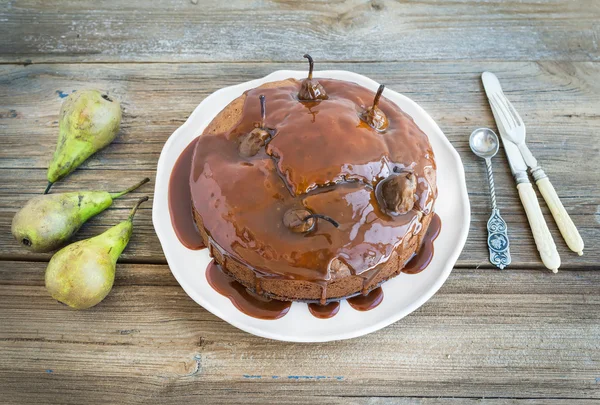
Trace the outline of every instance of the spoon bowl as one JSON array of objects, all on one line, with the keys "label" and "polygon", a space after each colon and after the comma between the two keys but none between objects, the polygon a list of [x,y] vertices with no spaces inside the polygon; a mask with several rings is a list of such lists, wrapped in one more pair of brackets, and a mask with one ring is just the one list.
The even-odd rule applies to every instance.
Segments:
[{"label": "spoon bowl", "polygon": [[472,151],[478,156],[485,159],[490,159],[496,155],[499,149],[499,139],[495,132],[488,128],[480,128],[473,131],[470,136],[469,145]]}]

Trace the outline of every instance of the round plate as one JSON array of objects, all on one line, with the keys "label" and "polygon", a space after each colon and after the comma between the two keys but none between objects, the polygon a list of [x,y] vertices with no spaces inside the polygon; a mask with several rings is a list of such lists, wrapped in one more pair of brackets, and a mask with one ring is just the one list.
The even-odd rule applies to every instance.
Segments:
[{"label": "round plate", "polygon": [[[198,251],[189,250],[180,243],[172,227],[168,205],[168,185],[171,172],[179,155],[189,143],[202,133],[205,128],[222,109],[245,91],[259,86],[263,83],[291,78],[301,79],[306,77],[306,71],[277,71],[263,78],[221,89],[204,99],[185,123],[172,134],[165,144],[158,162],[153,209],[153,223],[172,273],[189,296],[209,311],[229,323],[249,333],[271,339],[299,342],[320,342],[358,337],[378,330],[397,321],[423,305],[442,285],[449,275],[466,241],[470,220],[470,209],[464,175],[464,170],[460,157],[432,118],[415,102],[404,96],[386,88],[384,96],[412,116],[417,125],[428,135],[435,154],[437,165],[437,183],[439,194],[434,208],[442,222],[441,232],[434,244],[435,253],[432,261],[426,270],[418,274],[401,274],[383,284],[384,298],[381,304],[373,310],[365,312],[356,311],[343,300],[338,314],[331,319],[318,319],[311,315],[305,303],[294,302],[287,315],[277,320],[260,320],[248,316],[236,309],[229,299],[219,294],[209,286],[204,272],[211,259],[206,249]],[[365,76],[345,71],[317,71],[313,76],[351,81],[376,92],[379,84]]]}]

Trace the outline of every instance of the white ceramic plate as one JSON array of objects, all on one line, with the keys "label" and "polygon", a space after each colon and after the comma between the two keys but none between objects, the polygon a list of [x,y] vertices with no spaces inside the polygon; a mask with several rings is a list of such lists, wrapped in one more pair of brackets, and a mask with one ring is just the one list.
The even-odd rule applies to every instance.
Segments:
[{"label": "white ceramic plate", "polygon": [[[213,118],[229,103],[246,91],[267,82],[293,78],[301,79],[307,76],[305,71],[276,71],[266,77],[222,89],[212,94],[200,103],[185,123],[172,134],[165,144],[158,162],[153,209],[153,223],[173,275],[191,298],[218,317],[243,330],[252,334],[276,340],[300,342],[319,342],[352,338],[367,334],[394,323],[423,305],[442,285],[449,275],[466,241],[470,220],[470,210],[462,162],[459,156],[435,122],[420,106],[410,99],[387,88],[384,95],[410,115],[430,139],[437,162],[437,182],[439,193],[435,208],[442,221],[441,233],[434,244],[435,253],[432,261],[426,270],[416,275],[402,274],[383,284],[384,301],[372,311],[362,312],[356,311],[344,300],[338,314],[330,319],[318,319],[311,315],[305,303],[294,302],[287,315],[277,320],[259,320],[246,315],[235,308],[228,298],[221,295],[211,288],[206,279],[205,270],[211,259],[207,250],[193,251],[186,248],[178,241],[171,223],[168,207],[168,184],[172,169],[179,155],[190,142],[200,135]],[[332,78],[354,82],[376,92],[379,84],[364,76],[346,71],[323,71],[314,73],[315,77]]]}]

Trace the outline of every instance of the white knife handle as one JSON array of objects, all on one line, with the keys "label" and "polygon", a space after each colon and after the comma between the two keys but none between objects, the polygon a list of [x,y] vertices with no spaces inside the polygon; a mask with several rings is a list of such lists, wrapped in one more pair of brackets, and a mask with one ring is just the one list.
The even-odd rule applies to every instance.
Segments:
[{"label": "white knife handle", "polygon": [[531,183],[519,183],[517,187],[520,199],[525,210],[536,245],[543,263],[549,269],[557,273],[561,263],[560,257],[557,250],[554,242],[544,218],[536,196]]},{"label": "white knife handle", "polygon": [[560,200],[553,186],[547,177],[536,180],[536,184],[552,214],[559,229],[564,239],[568,246],[572,251],[577,252],[580,256],[583,255],[584,243],[575,225],[568,214]]}]

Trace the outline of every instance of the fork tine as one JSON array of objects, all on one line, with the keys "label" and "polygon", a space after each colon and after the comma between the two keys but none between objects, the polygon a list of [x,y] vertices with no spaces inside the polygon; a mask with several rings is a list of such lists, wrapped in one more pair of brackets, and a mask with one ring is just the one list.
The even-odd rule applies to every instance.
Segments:
[{"label": "fork tine", "polygon": [[494,96],[498,105],[500,109],[504,114],[507,120],[510,124],[508,128],[512,128],[518,126],[518,124],[512,115],[512,114],[508,108],[504,102],[503,104],[503,98],[497,93],[496,93],[492,96]]},{"label": "fork tine", "polygon": [[503,110],[498,103],[493,97],[489,98],[488,98],[493,109],[496,113],[497,118],[501,121],[502,125],[506,130],[510,130],[511,126]]},{"label": "fork tine", "polygon": [[520,120],[520,118],[516,112],[514,108],[510,102],[504,95],[500,96],[499,94],[496,94],[498,98],[504,107],[515,123],[517,127],[521,125]]},{"label": "fork tine", "polygon": [[524,125],[522,120],[520,116],[510,101],[505,97],[502,98],[506,101],[506,103],[507,105],[512,113],[512,114],[516,121],[517,125],[518,126],[522,126]]},{"label": "fork tine", "polygon": [[500,95],[501,94],[496,94],[496,95],[508,113],[515,123],[516,126],[519,127],[523,125],[523,120],[521,120],[521,117],[515,108],[510,101],[504,94]]}]

